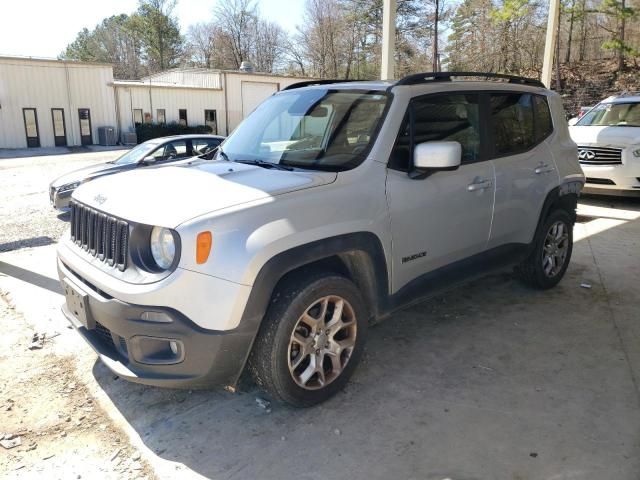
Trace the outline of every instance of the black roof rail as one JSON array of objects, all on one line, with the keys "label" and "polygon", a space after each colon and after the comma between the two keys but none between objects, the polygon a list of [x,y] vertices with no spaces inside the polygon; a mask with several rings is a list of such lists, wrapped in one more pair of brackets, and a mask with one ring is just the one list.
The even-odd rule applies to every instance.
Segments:
[{"label": "black roof rail", "polygon": [[506,80],[510,83],[542,87],[546,87],[540,80],[512,75],[494,73],[480,72],[426,72],[409,75],[397,81],[393,86],[404,85],[413,85],[430,82],[451,81],[453,77],[480,77],[486,79],[499,79]]},{"label": "black roof rail", "polygon": [[339,83],[354,82],[361,81],[363,80],[347,79],[343,80],[333,79],[324,79],[320,80],[311,80],[298,82],[285,87],[282,91],[295,89],[305,87],[307,86],[320,85]]}]

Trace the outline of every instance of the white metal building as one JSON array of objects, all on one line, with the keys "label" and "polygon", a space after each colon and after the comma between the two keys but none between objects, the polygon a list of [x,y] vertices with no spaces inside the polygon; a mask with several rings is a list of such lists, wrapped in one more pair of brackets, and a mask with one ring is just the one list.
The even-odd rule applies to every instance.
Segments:
[{"label": "white metal building", "polygon": [[210,125],[215,133],[225,135],[231,132],[256,106],[273,93],[291,84],[306,79],[268,74],[201,69],[179,69],[163,72],[138,80],[113,80],[112,65],[17,57],[0,57],[0,148],[14,148],[86,145],[99,143],[98,130],[102,127],[114,127],[116,138],[124,143],[125,133],[135,132],[135,124],[144,122],[163,123],[177,122],[189,125]]},{"label": "white metal building", "polygon": [[190,125],[210,125],[213,129],[213,133],[227,135],[258,105],[269,96],[287,86],[306,79],[298,77],[277,76],[270,74],[200,69],[177,69],[156,74],[137,81],[114,81],[118,113],[118,129],[124,132],[133,131],[135,123],[147,122],[160,123],[181,122]]},{"label": "white metal building", "polygon": [[0,57],[0,148],[47,147],[51,146],[78,145],[98,143],[97,130],[99,126],[115,125],[116,119],[114,104],[113,73],[111,65],[13,57]]}]

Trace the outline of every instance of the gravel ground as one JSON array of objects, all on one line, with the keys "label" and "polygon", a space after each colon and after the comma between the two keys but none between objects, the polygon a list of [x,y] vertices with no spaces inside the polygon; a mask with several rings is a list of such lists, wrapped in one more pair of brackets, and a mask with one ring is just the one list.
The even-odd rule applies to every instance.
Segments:
[{"label": "gravel ground", "polygon": [[0,231],[0,253],[21,248],[41,246],[57,242],[67,227],[68,214],[60,214],[49,205],[48,188],[50,182],[64,173],[87,166],[115,159],[122,154],[122,150],[89,152],[32,157],[22,157],[19,152],[15,153],[18,158],[0,158],[0,218],[2,218],[2,227]]},{"label": "gravel ground", "polygon": [[[3,444],[0,450],[0,477],[8,479],[63,479],[98,478],[108,480],[131,479],[154,479],[152,470],[137,450],[129,444],[126,434],[113,424],[83,383],[75,376],[73,356],[61,357],[54,352],[53,343],[55,337],[32,331],[18,312],[4,301],[0,294],[0,322],[3,326],[3,334],[0,339],[0,371],[0,440]],[[38,335],[38,341],[33,342],[34,335]]]}]

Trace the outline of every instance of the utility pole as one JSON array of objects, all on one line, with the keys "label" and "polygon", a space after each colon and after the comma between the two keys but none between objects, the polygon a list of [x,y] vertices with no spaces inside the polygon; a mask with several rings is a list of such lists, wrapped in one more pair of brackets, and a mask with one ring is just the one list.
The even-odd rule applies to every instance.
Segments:
[{"label": "utility pole", "polygon": [[435,0],[434,28],[433,51],[433,71],[435,72],[439,71],[439,55],[438,48],[439,50],[438,41],[438,33],[439,25],[438,27],[439,17],[439,0]]},{"label": "utility pole", "polygon": [[383,0],[383,20],[382,43],[382,53],[381,80],[389,80],[394,79],[395,55],[395,43],[396,21],[396,10],[397,0]]},{"label": "utility pole", "polygon": [[541,80],[547,88],[551,88],[554,54],[556,49],[557,35],[560,13],[560,0],[550,0],[548,20],[544,56],[543,63],[542,76]]}]

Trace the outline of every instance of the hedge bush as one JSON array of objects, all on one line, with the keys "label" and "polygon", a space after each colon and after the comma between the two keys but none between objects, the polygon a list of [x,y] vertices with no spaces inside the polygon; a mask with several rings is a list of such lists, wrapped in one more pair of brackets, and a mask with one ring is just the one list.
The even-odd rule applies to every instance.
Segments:
[{"label": "hedge bush", "polygon": [[175,122],[166,124],[145,123],[136,125],[137,143],[142,143],[148,140],[156,138],[174,135],[199,134],[209,134],[212,132],[212,128],[206,125],[190,126],[185,126]]}]

